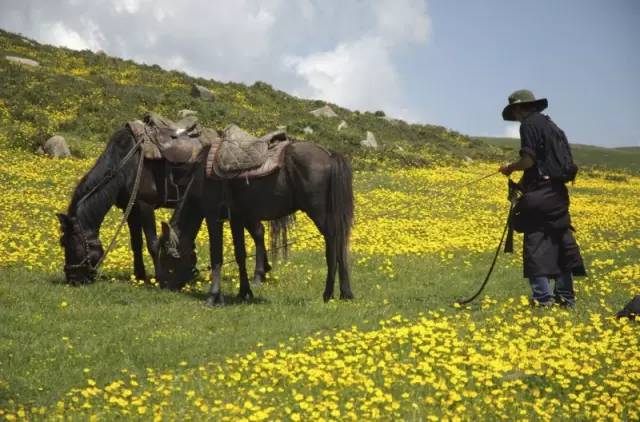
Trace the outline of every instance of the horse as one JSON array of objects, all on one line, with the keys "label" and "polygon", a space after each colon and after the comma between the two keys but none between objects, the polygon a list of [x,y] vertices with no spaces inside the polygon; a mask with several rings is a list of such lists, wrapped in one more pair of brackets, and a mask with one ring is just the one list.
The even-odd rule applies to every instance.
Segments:
[{"label": "horse", "polygon": [[[66,281],[73,285],[89,283],[95,279],[98,265],[105,253],[99,238],[99,231],[106,214],[114,205],[124,210],[133,192],[137,169],[143,153],[130,129],[126,126],[113,133],[104,150],[93,166],[80,180],[75,188],[66,214],[57,213],[61,231],[60,244],[64,250],[65,260],[64,270]],[[133,253],[134,275],[139,280],[147,280],[142,251],[143,244],[142,233],[144,231],[148,253],[157,267],[158,239],[156,231],[154,210],[159,207],[171,208],[175,205],[165,200],[165,160],[143,160],[138,192],[127,220]],[[260,261],[261,267],[256,266],[256,273],[263,277],[271,268],[268,263],[264,243],[264,228],[261,222],[253,222],[252,226],[247,228],[256,244],[256,251],[264,255],[264,259]],[[195,268],[195,260],[187,272],[192,278]],[[218,219],[217,224],[222,225],[222,220]],[[183,272],[180,277],[187,277]]]},{"label": "horse", "polygon": [[[178,216],[174,216],[169,224],[163,224],[158,257],[158,276],[166,284],[179,289],[184,282],[178,274],[185,274],[190,260],[185,258],[193,253],[191,249],[198,231],[199,223],[204,216],[208,223],[214,220],[222,207],[228,207],[240,279],[239,299],[246,300],[253,297],[245,266],[246,252],[241,227],[265,220],[280,220],[299,210],[306,213],[324,238],[327,273],[323,298],[325,302],[333,298],[336,268],[340,276],[340,299],[352,299],[348,261],[348,243],[353,222],[354,206],[351,165],[342,155],[316,144],[296,141],[285,147],[283,165],[268,175],[253,179],[240,178],[225,180],[204,176],[204,163],[197,164],[203,168],[196,171],[200,178],[186,197],[189,203]],[[212,276],[212,281],[207,301],[207,305],[220,305],[224,303],[221,287],[222,243],[221,234],[209,229]],[[286,225],[279,224],[286,235]]]}]

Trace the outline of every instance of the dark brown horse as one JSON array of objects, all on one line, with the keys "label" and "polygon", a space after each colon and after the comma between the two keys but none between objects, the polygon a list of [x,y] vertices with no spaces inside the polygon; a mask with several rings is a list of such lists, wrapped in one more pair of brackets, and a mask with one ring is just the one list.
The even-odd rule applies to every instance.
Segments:
[{"label": "dark brown horse", "polygon": [[[202,217],[206,218],[208,225],[215,220],[224,206],[229,206],[234,246],[240,273],[240,298],[245,299],[253,296],[248,279],[245,266],[246,255],[242,227],[263,220],[277,220],[300,210],[307,214],[324,237],[327,274],[323,297],[326,302],[333,297],[336,269],[340,278],[340,299],[353,299],[348,264],[348,243],[353,220],[352,170],[343,156],[312,143],[295,142],[286,147],[283,166],[268,176],[249,180],[239,179],[224,182],[204,176],[204,164],[197,172],[200,178],[187,195],[188,203],[177,218],[172,218],[171,226],[163,225],[157,266],[158,278],[171,287],[180,288],[185,280],[180,274],[185,275],[192,259],[186,258],[193,254],[193,245]],[[209,227],[212,275],[212,282],[208,304],[222,304],[223,298],[221,290],[222,236]]]},{"label": "dark brown horse", "polygon": [[[60,242],[65,254],[65,274],[67,282],[74,284],[81,284],[93,281],[96,275],[96,266],[105,252],[99,239],[99,231],[105,216],[113,205],[124,210],[131,196],[141,152],[139,148],[131,153],[137,142],[128,127],[123,127],[113,134],[105,149],[89,172],[82,177],[75,189],[66,215],[57,213],[60,222],[62,234]],[[131,246],[134,257],[134,274],[137,279],[147,279],[142,252],[143,241],[142,235],[143,231],[146,238],[148,251],[156,266],[158,245],[155,222],[154,209],[160,207],[174,207],[165,202],[165,164],[163,160],[144,160],[137,197],[127,221],[130,232]],[[262,266],[255,271],[263,277],[265,272],[269,270],[264,243],[264,230],[261,223],[257,222],[252,226],[247,228],[256,243],[256,250],[263,255]],[[195,260],[188,271],[192,276],[195,266]],[[222,226],[222,220],[218,219],[216,224]],[[131,159],[124,160],[129,154]]]}]

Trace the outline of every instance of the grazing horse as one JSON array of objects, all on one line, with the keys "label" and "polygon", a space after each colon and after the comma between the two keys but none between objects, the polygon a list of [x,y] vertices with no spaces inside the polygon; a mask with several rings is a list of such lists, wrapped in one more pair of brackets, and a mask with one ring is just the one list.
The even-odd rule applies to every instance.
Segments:
[{"label": "grazing horse", "polygon": [[[115,205],[121,209],[125,208],[132,194],[138,166],[142,152],[139,148],[133,152],[137,142],[131,130],[126,126],[114,132],[105,149],[89,172],[84,175],[76,187],[66,214],[57,214],[61,227],[62,235],[60,241],[65,257],[65,275],[67,282],[74,284],[83,284],[95,280],[96,268],[104,253],[99,237],[99,231],[105,216],[111,207]],[[137,196],[127,220],[134,260],[134,274],[137,279],[147,279],[142,254],[142,232],[144,231],[147,243],[147,248],[156,267],[158,244],[154,212],[155,208],[174,206],[165,202],[165,160],[148,160],[144,159]],[[249,230],[256,244],[256,249],[266,255],[264,244],[264,230],[260,222],[255,223]],[[263,267],[255,270],[263,273],[270,270],[265,255]],[[195,260],[188,270],[189,276],[194,274]],[[124,161],[132,151],[133,155],[125,163]]]},{"label": "grazing horse", "polygon": [[[279,220],[300,209],[308,215],[324,238],[327,269],[326,283],[323,297],[326,302],[333,297],[336,269],[340,278],[340,299],[352,299],[348,261],[348,243],[353,221],[354,207],[352,185],[352,173],[350,165],[343,156],[312,143],[295,142],[285,147],[283,165],[271,174],[253,179],[242,178],[225,181],[203,175],[186,196],[188,203],[177,218],[172,218],[172,224],[163,226],[158,258],[158,277],[170,286],[179,288],[184,281],[177,274],[184,273],[190,259],[183,259],[183,254],[190,254],[201,218],[206,218],[208,223],[218,215],[222,207],[228,206],[235,251],[240,274],[240,299],[247,299],[253,296],[246,272],[245,263],[246,255],[242,227],[263,220]],[[212,282],[208,305],[222,304],[223,300],[221,289],[222,242],[221,235],[209,229],[212,273]],[[199,163],[203,169],[196,172],[201,176],[204,172],[204,164]]]}]

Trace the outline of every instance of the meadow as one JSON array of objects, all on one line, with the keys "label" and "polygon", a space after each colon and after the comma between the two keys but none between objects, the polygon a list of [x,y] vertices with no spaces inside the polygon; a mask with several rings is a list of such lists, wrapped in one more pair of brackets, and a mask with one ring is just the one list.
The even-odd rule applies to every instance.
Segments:
[{"label": "meadow", "polygon": [[[203,306],[208,279],[205,230],[198,236],[200,278],[178,294],[132,279],[128,234],[124,230],[97,283],[79,288],[64,285],[56,212],[64,211],[76,180],[92,165],[93,159],[51,160],[22,151],[1,147],[0,257],[0,420],[96,419],[212,420],[582,420],[586,419],[633,420],[640,418],[640,325],[614,319],[612,315],[640,289],[640,177],[624,171],[585,170],[571,189],[574,222],[590,275],[576,282],[578,305],[575,310],[530,308],[528,301],[529,288],[521,273],[521,237],[516,235],[516,254],[499,256],[498,266],[483,296],[466,308],[455,305],[456,300],[473,292],[482,280],[500,236],[507,210],[505,177],[497,175],[462,189],[454,188],[496,170],[496,163],[478,162],[455,168],[444,163],[426,168],[405,168],[357,157],[359,170],[355,171],[356,219],[351,246],[354,301],[322,303],[325,270],[322,246],[307,218],[299,214],[293,234],[295,242],[288,262],[278,261],[265,286],[254,290],[257,298],[249,304],[233,300],[239,286],[227,231],[223,287],[228,305],[214,309]],[[102,239],[110,238],[122,213],[112,209],[102,229]],[[170,215],[162,210],[157,223]]]},{"label": "meadow", "polygon": [[[530,308],[528,301],[529,288],[521,273],[521,237],[516,235],[516,254],[502,255],[484,295],[467,307],[455,306],[456,300],[473,292],[482,280],[496,248],[507,215],[506,178],[497,175],[463,188],[455,188],[496,170],[498,163],[513,153],[513,139],[493,146],[441,126],[409,123],[386,118],[383,112],[357,112],[331,104],[340,118],[319,120],[308,112],[327,103],[293,97],[260,81],[250,85],[217,82],[90,52],[55,48],[0,30],[0,315],[0,420],[402,420],[640,420],[640,325],[611,317],[640,289],[640,204],[637,150],[576,150],[578,164],[586,164],[571,190],[573,217],[590,276],[576,282],[578,305],[575,310]],[[196,111],[203,125],[220,129],[233,122],[260,136],[284,124],[290,135],[320,143],[353,157],[356,219],[351,245],[353,301],[322,302],[325,273],[323,246],[307,218],[298,214],[289,261],[278,261],[265,286],[254,290],[257,299],[245,304],[234,299],[239,286],[228,230],[225,234],[224,308],[208,308],[203,304],[209,279],[206,231],[198,236],[200,278],[177,294],[133,279],[128,234],[124,229],[97,282],[80,288],[65,285],[56,212],[64,212],[76,181],[89,169],[113,129],[151,109],[172,117],[184,107]],[[65,135],[75,158],[56,161],[32,153],[53,134]],[[193,82],[214,90],[216,101],[205,101],[188,95]],[[103,241],[112,235],[122,213],[111,210],[100,233]],[[375,132],[381,148],[364,152],[359,144],[368,130]],[[6,54],[38,60],[39,67],[22,66],[3,59]],[[167,210],[158,212],[158,222],[170,218]],[[349,128],[336,130],[343,119]]]}]

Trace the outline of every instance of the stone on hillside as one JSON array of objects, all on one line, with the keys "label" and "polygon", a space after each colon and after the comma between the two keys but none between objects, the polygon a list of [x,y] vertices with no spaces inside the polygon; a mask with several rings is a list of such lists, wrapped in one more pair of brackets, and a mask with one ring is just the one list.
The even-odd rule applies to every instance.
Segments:
[{"label": "stone on hillside", "polygon": [[338,126],[337,127],[337,131],[341,131],[343,129],[348,128],[348,125],[346,121],[342,120]]},{"label": "stone on hillside", "polygon": [[9,61],[35,67],[39,66],[38,62],[34,60],[16,56],[12,56],[8,55],[4,57]]},{"label": "stone on hillside", "polygon": [[183,109],[178,111],[178,119],[182,119],[189,116],[195,116],[197,115],[197,111],[187,109]]},{"label": "stone on hillside", "polygon": [[471,157],[467,156],[464,156],[464,161],[468,163],[472,163],[474,161]]},{"label": "stone on hillside", "polygon": [[360,142],[361,146],[365,147],[366,148],[371,148],[376,149],[378,148],[378,144],[375,136],[372,132],[368,131],[367,132],[366,139],[365,139]]},{"label": "stone on hillside", "polygon": [[257,139],[256,137],[250,134],[234,124],[231,124],[224,129],[224,139],[232,139],[240,141],[248,141]]},{"label": "stone on hillside", "polygon": [[338,116],[333,110],[330,106],[326,105],[322,107],[312,111],[310,113],[317,117],[325,117],[329,118],[338,117]]},{"label": "stone on hillside", "polygon": [[393,125],[398,125],[401,121],[398,119],[387,116],[385,116],[379,117]]},{"label": "stone on hillside", "polygon": [[213,100],[214,98],[214,94],[212,91],[205,87],[197,84],[193,84],[192,86],[191,93],[192,96],[197,98],[201,98],[205,100]]},{"label": "stone on hillside", "polygon": [[69,148],[66,141],[64,137],[56,135],[47,140],[44,145],[43,150],[45,154],[52,158],[65,158],[71,155]]},{"label": "stone on hillside", "polygon": [[314,132],[314,131],[311,127],[307,126],[303,129],[303,131],[304,133],[310,135],[308,134],[313,134]]}]

